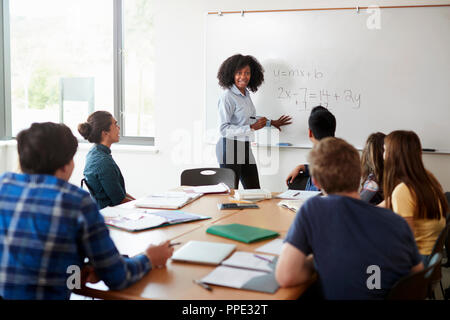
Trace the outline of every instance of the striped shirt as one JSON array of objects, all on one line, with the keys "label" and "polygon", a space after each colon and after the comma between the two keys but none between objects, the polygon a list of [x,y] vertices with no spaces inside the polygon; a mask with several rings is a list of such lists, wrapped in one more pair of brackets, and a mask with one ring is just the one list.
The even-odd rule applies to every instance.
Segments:
[{"label": "striped shirt", "polygon": [[100,144],[95,144],[88,153],[86,157],[86,162],[84,170],[84,175],[93,195],[101,209],[108,206],[114,206],[120,204],[126,195],[124,179],[120,170],[111,155],[111,150],[107,146]]},{"label": "striped shirt", "polygon": [[143,277],[151,268],[151,263],[144,254],[131,258],[124,258],[117,250],[97,206],[87,192],[65,181],[50,175],[6,173],[0,176],[0,297],[7,299],[69,299],[71,291],[67,284],[69,276],[73,275],[69,267],[75,265],[81,268],[87,258],[99,277],[111,289],[116,290],[125,288]]}]

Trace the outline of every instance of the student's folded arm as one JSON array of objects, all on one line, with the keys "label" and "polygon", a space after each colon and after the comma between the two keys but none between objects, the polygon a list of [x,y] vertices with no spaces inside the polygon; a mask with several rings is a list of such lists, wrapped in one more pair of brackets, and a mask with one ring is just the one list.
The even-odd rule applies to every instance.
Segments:
[{"label": "student's folded arm", "polygon": [[98,176],[101,184],[107,195],[111,200],[113,206],[122,203],[126,196],[126,192],[125,191],[120,184],[120,178],[115,169],[113,165],[105,165],[99,169]]},{"label": "student's folded arm", "polygon": [[281,287],[289,287],[299,285],[308,281],[312,276],[314,271],[312,254],[307,256],[299,249],[287,242],[285,242],[276,268],[276,279]]},{"label": "student's folded arm", "polygon": [[151,263],[147,257],[143,254],[130,258],[126,258],[120,255],[114,243],[110,237],[103,218],[99,212],[95,203],[88,196],[82,200],[82,212],[79,217],[78,221],[79,227],[79,238],[80,252],[89,258],[89,263],[93,266],[97,275],[111,290],[118,290],[126,288],[140,279],[152,269]]}]

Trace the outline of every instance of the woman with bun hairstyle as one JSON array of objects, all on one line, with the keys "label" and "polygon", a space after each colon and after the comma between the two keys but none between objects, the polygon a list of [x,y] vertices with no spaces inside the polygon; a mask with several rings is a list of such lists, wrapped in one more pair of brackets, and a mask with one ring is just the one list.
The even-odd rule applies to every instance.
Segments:
[{"label": "woman with bun hairstyle", "polygon": [[108,206],[113,206],[133,200],[135,199],[126,192],[124,179],[119,168],[112,157],[110,148],[113,143],[119,142],[120,132],[120,128],[117,124],[117,120],[107,111],[96,111],[89,116],[86,122],[78,125],[78,131],[85,139],[94,144],[86,156],[86,164],[84,170],[84,175],[93,197],[95,198],[100,208],[101,209]]}]

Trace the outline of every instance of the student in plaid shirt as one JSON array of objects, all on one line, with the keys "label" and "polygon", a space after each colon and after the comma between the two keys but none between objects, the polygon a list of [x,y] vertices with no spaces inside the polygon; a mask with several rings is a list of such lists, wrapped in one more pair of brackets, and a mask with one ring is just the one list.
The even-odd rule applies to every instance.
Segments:
[{"label": "student in plaid shirt", "polygon": [[[115,246],[96,204],[87,192],[73,185],[68,182],[74,167],[73,157],[79,144],[67,125],[49,123],[34,123],[30,128],[19,133],[17,140],[19,158],[22,174],[6,173],[0,176],[0,297],[7,299],[69,299],[71,292],[67,284],[70,273],[70,266],[78,265],[82,270],[81,283],[103,280],[110,289],[123,289],[142,278],[154,266],[163,266],[172,254],[173,250],[168,241],[158,246],[149,246],[144,253],[131,258],[121,256]],[[88,265],[83,264],[86,258],[90,261]]]}]

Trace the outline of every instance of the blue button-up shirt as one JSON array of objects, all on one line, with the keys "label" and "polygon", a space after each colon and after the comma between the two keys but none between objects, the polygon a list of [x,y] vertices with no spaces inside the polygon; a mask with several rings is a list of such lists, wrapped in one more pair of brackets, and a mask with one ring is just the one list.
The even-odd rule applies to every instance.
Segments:
[{"label": "blue button-up shirt", "polygon": [[243,141],[254,141],[254,133],[249,126],[257,121],[254,119],[250,119],[250,117],[256,117],[256,110],[251,99],[248,89],[245,89],[245,95],[242,94],[234,83],[229,89],[225,90],[219,100],[218,104],[219,118],[220,124],[219,128],[221,136],[229,139]]},{"label": "blue button-up shirt", "polygon": [[74,265],[82,267],[86,257],[99,277],[111,290],[123,289],[143,277],[151,268],[151,263],[144,254],[131,258],[124,258],[117,250],[96,204],[87,192],[65,181],[49,175],[6,173],[0,176],[0,296],[6,299],[69,299],[71,291],[67,285],[68,277],[74,273],[69,271],[68,267]]},{"label": "blue button-up shirt", "polygon": [[111,151],[107,146],[100,144],[95,144],[88,153],[86,157],[86,162],[84,170],[84,175],[93,195],[101,209],[108,206],[114,206],[120,204],[126,195],[124,179],[119,168],[115,162],[111,155]]}]

